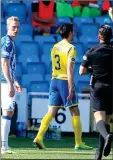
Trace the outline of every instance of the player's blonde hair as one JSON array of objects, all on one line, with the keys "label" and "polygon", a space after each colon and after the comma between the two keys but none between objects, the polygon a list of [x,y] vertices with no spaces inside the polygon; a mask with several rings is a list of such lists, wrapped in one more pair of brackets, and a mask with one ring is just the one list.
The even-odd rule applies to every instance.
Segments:
[{"label": "player's blonde hair", "polygon": [[19,18],[14,16],[12,16],[8,18],[7,21],[7,25],[9,25],[11,21],[15,21],[19,22]]}]

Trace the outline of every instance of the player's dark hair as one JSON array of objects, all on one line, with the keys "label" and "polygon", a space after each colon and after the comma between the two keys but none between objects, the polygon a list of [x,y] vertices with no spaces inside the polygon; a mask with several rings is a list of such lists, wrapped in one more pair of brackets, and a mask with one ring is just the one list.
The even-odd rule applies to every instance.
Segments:
[{"label": "player's dark hair", "polygon": [[104,42],[109,42],[112,38],[112,29],[109,25],[105,24],[101,26],[99,30],[99,33],[101,37]]},{"label": "player's dark hair", "polygon": [[71,23],[64,23],[66,24],[61,24],[57,30],[56,33],[60,34],[62,38],[68,38],[70,32],[73,32],[73,24]]}]

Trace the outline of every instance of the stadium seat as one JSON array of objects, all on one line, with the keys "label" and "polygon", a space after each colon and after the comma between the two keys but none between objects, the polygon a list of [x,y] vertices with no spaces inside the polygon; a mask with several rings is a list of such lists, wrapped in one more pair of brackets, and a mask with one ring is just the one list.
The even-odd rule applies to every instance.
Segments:
[{"label": "stadium seat", "polygon": [[81,35],[83,36],[79,36],[79,42],[80,42],[84,44],[84,48],[86,51],[88,43],[99,43],[98,36],[99,35],[91,36],[87,36]]},{"label": "stadium seat", "polygon": [[57,17],[56,27],[57,26],[61,25],[59,24],[67,23],[71,23],[71,21],[69,17]]},{"label": "stadium seat", "polygon": [[41,62],[39,63],[28,63],[27,66],[28,75],[29,73],[38,74],[45,75],[46,73],[46,68],[45,63]]},{"label": "stadium seat", "polygon": [[33,28],[31,24],[22,24],[21,23],[20,28],[19,34],[22,34],[23,36],[23,34],[32,36],[33,32]]},{"label": "stadium seat", "polygon": [[89,49],[89,48],[94,46],[98,44],[98,42],[89,42],[86,46],[86,50]]},{"label": "stadium seat", "polygon": [[75,62],[74,73],[74,79],[76,87],[78,83],[80,81],[86,82],[90,81],[90,74],[82,75],[82,77],[79,73],[79,70],[81,63],[77,62],[76,64]]},{"label": "stadium seat", "polygon": [[19,17],[19,19],[21,23],[25,23],[26,22],[27,12],[25,4],[21,3],[11,3],[7,4],[6,8],[5,6],[6,17],[15,16]]},{"label": "stadium seat", "polygon": [[83,35],[79,37],[79,41],[85,44],[92,42],[99,42],[98,37],[98,35],[92,36],[94,37],[90,36],[85,36]]},{"label": "stadium seat", "polygon": [[28,90],[30,86],[30,84],[33,80],[34,81],[43,81],[44,79],[42,75],[40,74],[23,74],[22,77],[22,86],[27,88]]},{"label": "stadium seat", "polygon": [[17,63],[16,66],[16,73],[15,74],[17,78],[20,78],[22,75],[22,68],[21,63]]},{"label": "stadium seat", "polygon": [[59,35],[61,34],[56,34],[57,39],[57,43],[58,42],[62,40],[62,37]]},{"label": "stadium seat", "polygon": [[50,83],[52,76],[51,74],[47,74],[44,76],[44,80],[49,82]]},{"label": "stadium seat", "polygon": [[95,18],[95,22],[101,26],[101,25],[106,24],[112,24],[112,21],[110,17],[108,16],[100,16],[102,17],[97,17]]},{"label": "stadium seat", "polygon": [[71,43],[75,46],[76,50],[76,55],[77,59],[76,57],[76,62],[81,62],[82,60],[82,58],[84,54],[84,47],[83,43],[73,43],[73,42]]},{"label": "stadium seat", "polygon": [[93,18],[89,17],[84,17],[86,18],[82,17],[74,17],[73,19],[73,23],[78,25],[79,26],[83,23],[90,24],[94,23]]},{"label": "stadium seat", "polygon": [[76,62],[74,68],[74,77],[75,85],[77,85],[79,78],[79,70],[81,62],[80,64],[80,62]]},{"label": "stadium seat", "polygon": [[6,28],[6,24],[5,23],[1,23],[1,37],[5,36],[7,32]]},{"label": "stadium seat", "polygon": [[41,58],[42,62],[44,62],[45,63],[47,68],[49,68],[49,67],[51,60],[51,51],[53,47],[54,43],[44,43],[43,48],[43,54]]},{"label": "stadium seat", "polygon": [[38,44],[35,42],[22,42],[21,45],[20,49],[20,53],[17,58],[18,61],[21,62],[25,73],[26,71],[27,73],[27,63],[30,62],[40,62],[39,51]]},{"label": "stadium seat", "polygon": [[53,35],[49,35],[51,36],[36,36],[34,37],[34,41],[38,42],[40,46],[40,53],[42,56],[43,52],[43,47],[44,43],[50,43],[54,44],[56,41]]},{"label": "stadium seat", "polygon": [[75,42],[79,42],[78,38],[76,37],[78,36],[74,36],[72,42],[73,44]]},{"label": "stadium seat", "polygon": [[1,21],[2,23],[5,22],[5,12],[4,7],[2,2],[1,5]]},{"label": "stadium seat", "polygon": [[32,1],[24,1],[22,2],[26,5],[27,13],[28,13],[27,18],[27,22],[30,23],[31,23],[32,19],[32,11],[31,4],[32,6]]},{"label": "stadium seat", "polygon": [[49,66],[47,70],[47,73],[52,75],[52,62],[50,60]]},{"label": "stadium seat", "polygon": [[81,27],[81,33],[83,36],[87,36],[92,37],[96,35],[98,35],[98,33],[99,25],[95,24],[81,24],[80,29]]},{"label": "stadium seat", "polygon": [[32,42],[32,36],[28,35],[30,34],[27,34],[23,35],[18,35],[15,40],[15,42],[17,46],[18,47],[19,47],[21,42],[25,41],[29,41]]},{"label": "stadium seat", "polygon": [[37,82],[39,81],[35,82],[35,80],[33,83],[33,80],[30,84],[30,92],[49,92],[49,83],[46,81],[45,81],[39,82],[41,81]]}]

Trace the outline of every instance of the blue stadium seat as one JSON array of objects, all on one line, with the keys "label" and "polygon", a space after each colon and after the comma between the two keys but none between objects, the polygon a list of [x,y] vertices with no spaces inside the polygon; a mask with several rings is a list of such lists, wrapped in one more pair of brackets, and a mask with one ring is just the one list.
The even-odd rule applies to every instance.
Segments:
[{"label": "blue stadium seat", "polygon": [[54,44],[52,43],[44,43],[43,48],[43,54],[41,58],[42,62],[44,62],[45,63],[47,68],[49,68],[49,67],[51,60],[51,51],[53,47]]},{"label": "blue stadium seat", "polygon": [[75,63],[74,72],[74,77],[75,85],[76,87],[79,79],[79,72],[80,64],[82,63],[77,62]]},{"label": "blue stadium seat", "polygon": [[89,81],[78,81],[77,86],[77,93],[89,93]]},{"label": "blue stadium seat", "polygon": [[99,43],[98,36],[97,35],[93,36],[85,36],[83,35],[79,37],[79,41],[83,43],[86,51],[88,44],[89,43]]},{"label": "blue stadium seat", "polygon": [[50,60],[49,66],[47,70],[47,73],[52,75],[52,62]]},{"label": "blue stadium seat", "polygon": [[25,23],[26,21],[27,13],[25,4],[21,3],[10,3],[5,7],[6,17],[15,16],[19,17],[21,23]]},{"label": "blue stadium seat", "polygon": [[15,74],[17,78],[20,78],[22,75],[22,68],[21,63],[17,63],[16,66],[16,74]]},{"label": "blue stadium seat", "polygon": [[32,42],[32,36],[28,35],[24,34],[26,35],[18,35],[15,40],[15,42],[17,46],[18,47],[19,47],[21,42],[26,41]]},{"label": "blue stadium seat", "polygon": [[92,42],[99,42],[98,37],[98,35],[92,36],[85,36],[83,35],[79,37],[79,41],[85,44]]},{"label": "blue stadium seat", "polygon": [[59,35],[61,34],[56,34],[57,38],[57,42],[61,41],[62,39],[63,38]]},{"label": "blue stadium seat", "polygon": [[76,57],[76,62],[81,62],[82,60],[82,58],[84,54],[84,47],[83,43],[73,43],[73,42],[71,43],[75,46],[76,50],[76,55],[77,59]]},{"label": "blue stadium seat", "polygon": [[79,81],[88,82],[90,81],[90,75],[89,74],[85,75],[82,75],[82,77],[79,73],[79,70],[81,63],[77,63],[79,62],[75,63],[74,72],[74,79],[76,87]]},{"label": "blue stadium seat", "polygon": [[43,81],[44,79],[42,75],[40,74],[23,74],[22,77],[22,86],[27,88],[28,90],[30,86],[30,84],[33,80],[34,81]]},{"label": "blue stadium seat", "polygon": [[30,87],[30,92],[49,92],[49,83],[47,81],[37,82],[39,81],[35,82],[31,82]]},{"label": "blue stadium seat", "polygon": [[4,8],[9,4],[15,3],[16,4],[20,3],[20,0],[12,1],[14,0],[2,0],[2,2],[4,6]]},{"label": "blue stadium seat", "polygon": [[56,27],[57,26],[61,25],[59,24],[67,23],[71,23],[71,21],[69,17],[57,17]]},{"label": "blue stadium seat", "polygon": [[5,12],[4,7],[2,2],[1,5],[1,21],[2,23],[5,22]]},{"label": "blue stadium seat", "polygon": [[23,34],[32,36],[33,32],[33,28],[31,24],[22,24],[21,23],[20,28],[19,34]]},{"label": "blue stadium seat", "polygon": [[85,36],[90,36],[88,37],[92,36],[92,37],[96,35],[98,35],[99,25],[95,24],[81,24],[80,29],[81,27],[81,34]]},{"label": "blue stadium seat", "polygon": [[101,17],[96,17],[95,20],[96,23],[100,25],[107,24],[112,24],[113,23],[110,17],[108,16],[99,16]]},{"label": "blue stadium seat", "polygon": [[79,42],[78,38],[76,37],[78,36],[74,36],[72,42],[72,43],[75,42]]},{"label": "blue stadium seat", "polygon": [[5,36],[7,32],[6,28],[6,24],[5,23],[1,23],[1,37]]},{"label": "blue stadium seat", "polygon": [[43,51],[43,47],[44,43],[50,43],[54,44],[56,41],[53,35],[49,35],[51,36],[36,36],[34,37],[34,41],[38,42],[40,46],[40,50],[41,56],[43,53],[42,54]]},{"label": "blue stadium seat", "polygon": [[52,76],[51,74],[47,74],[44,76],[44,80],[49,82],[50,83]]},{"label": "blue stadium seat", "polygon": [[20,53],[17,58],[18,61],[21,62],[25,73],[27,72],[27,63],[30,62],[40,62],[39,51],[38,44],[35,42],[22,42],[20,46],[21,46],[20,49]]},{"label": "blue stadium seat", "polygon": [[32,9],[31,4],[32,6],[32,1],[24,1],[22,2],[26,5],[27,13],[28,13],[27,18],[27,22],[30,23],[31,23],[32,19]]},{"label": "blue stadium seat", "polygon": [[86,47],[86,50],[89,49],[89,48],[94,46],[98,44],[98,42],[89,42]]},{"label": "blue stadium seat", "polygon": [[84,17],[86,18],[82,17],[74,17],[73,19],[73,23],[78,25],[79,27],[82,23],[93,24],[94,23],[93,18],[89,17]]},{"label": "blue stadium seat", "polygon": [[27,65],[27,69],[28,73],[31,73],[45,75],[46,73],[46,68],[45,63],[41,62],[39,63],[28,63]]}]

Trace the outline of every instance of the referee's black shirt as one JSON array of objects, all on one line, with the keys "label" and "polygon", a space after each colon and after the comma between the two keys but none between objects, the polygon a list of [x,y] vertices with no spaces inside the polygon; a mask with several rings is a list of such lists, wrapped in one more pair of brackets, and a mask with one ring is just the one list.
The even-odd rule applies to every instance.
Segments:
[{"label": "referee's black shirt", "polygon": [[113,42],[108,42],[110,43],[101,43],[95,46],[90,48],[83,57],[82,67],[83,65],[86,68],[91,67],[92,69],[92,73],[98,82],[99,81],[101,83],[110,84],[111,86],[112,82],[112,74],[113,68],[112,70],[113,66]]}]

